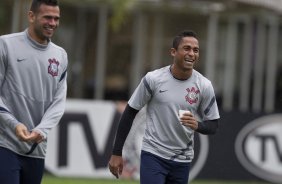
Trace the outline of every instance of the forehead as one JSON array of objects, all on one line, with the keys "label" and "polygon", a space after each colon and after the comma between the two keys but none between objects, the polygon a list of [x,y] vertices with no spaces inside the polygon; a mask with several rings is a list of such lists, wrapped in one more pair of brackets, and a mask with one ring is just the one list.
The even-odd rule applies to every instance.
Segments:
[{"label": "forehead", "polygon": [[60,11],[59,6],[52,6],[44,4],[41,4],[37,12],[39,13],[37,14],[47,15],[59,17],[60,13]]},{"label": "forehead", "polygon": [[199,44],[198,39],[197,39],[194,37],[183,37],[179,45],[179,47],[189,46],[193,48],[199,48]]}]

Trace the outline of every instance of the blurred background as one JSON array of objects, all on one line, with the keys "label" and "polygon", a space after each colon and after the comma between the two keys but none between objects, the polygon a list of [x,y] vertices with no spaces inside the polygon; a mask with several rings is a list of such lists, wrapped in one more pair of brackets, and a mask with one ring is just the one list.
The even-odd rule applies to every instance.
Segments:
[{"label": "blurred background", "polygon": [[[88,103],[97,104],[92,110],[101,108],[106,103],[113,103],[116,109],[110,117],[117,121],[121,112],[120,103],[126,103],[132,93],[146,72],[171,64],[172,60],[169,54],[173,37],[184,29],[192,29],[198,34],[200,46],[200,61],[195,68],[212,81],[221,113],[221,128],[217,135],[208,137],[209,151],[195,177],[204,179],[245,180],[265,180],[269,182],[282,183],[282,139],[281,135],[282,127],[281,111],[282,107],[282,45],[282,26],[281,22],[282,0],[110,0],[60,0],[61,16],[60,25],[51,41],[61,46],[67,51],[69,59],[68,78],[68,100],[71,108],[73,101],[80,107]],[[0,0],[0,35],[22,31],[27,27],[27,13],[31,0]],[[116,128],[116,121],[105,120],[105,124],[113,125],[113,133]],[[103,152],[106,161],[109,157],[110,151]],[[85,109],[85,115],[96,113]],[[107,144],[111,145],[114,137],[110,137]],[[108,173],[96,176],[109,177]],[[199,138],[199,144],[203,144],[203,139]],[[81,177],[88,174],[76,174]],[[65,116],[69,115],[68,107]],[[204,148],[198,147],[198,152]],[[67,117],[61,120],[66,121]]]}]

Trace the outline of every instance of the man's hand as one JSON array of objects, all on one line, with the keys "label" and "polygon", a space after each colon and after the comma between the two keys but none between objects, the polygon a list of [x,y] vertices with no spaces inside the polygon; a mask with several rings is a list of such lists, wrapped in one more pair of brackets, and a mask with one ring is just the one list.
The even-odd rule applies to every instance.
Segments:
[{"label": "man's hand", "polygon": [[26,142],[32,142],[39,143],[43,141],[44,139],[44,137],[39,133],[35,131],[29,132],[27,128],[24,124],[21,123],[17,125],[15,129],[16,135],[19,139],[20,140]]},{"label": "man's hand", "polygon": [[187,127],[189,127],[193,130],[197,130],[198,128],[198,123],[197,121],[191,112],[185,112],[181,118],[180,116],[180,120],[181,124]]},{"label": "man's hand", "polygon": [[29,141],[33,142],[38,143],[42,142],[44,139],[44,137],[39,133],[35,131],[32,131],[29,137]]},{"label": "man's hand", "polygon": [[30,133],[27,128],[24,124],[20,123],[21,124],[16,125],[15,131],[16,135],[17,136],[19,140],[27,142],[28,140],[29,142]]},{"label": "man's hand", "polygon": [[122,156],[120,156],[112,155],[110,159],[109,164],[108,164],[110,172],[117,178],[120,178],[118,177],[122,174],[123,168],[123,161]]}]

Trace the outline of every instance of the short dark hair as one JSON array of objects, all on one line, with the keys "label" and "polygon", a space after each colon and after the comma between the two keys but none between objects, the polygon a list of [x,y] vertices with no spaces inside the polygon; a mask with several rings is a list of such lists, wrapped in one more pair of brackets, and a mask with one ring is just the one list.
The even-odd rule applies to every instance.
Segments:
[{"label": "short dark hair", "polygon": [[30,8],[30,11],[35,12],[37,12],[41,4],[43,4],[53,6],[57,6],[59,5],[58,0],[33,0]]},{"label": "short dark hair", "polygon": [[185,30],[183,31],[176,36],[174,37],[172,45],[173,48],[177,49],[183,37],[193,37],[197,39],[197,35],[194,31],[190,30]]}]

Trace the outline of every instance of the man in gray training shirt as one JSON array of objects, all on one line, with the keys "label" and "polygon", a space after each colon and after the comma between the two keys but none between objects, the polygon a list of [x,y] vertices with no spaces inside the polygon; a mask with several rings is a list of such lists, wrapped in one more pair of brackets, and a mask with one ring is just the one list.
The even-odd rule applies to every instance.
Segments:
[{"label": "man in gray training shirt", "polygon": [[[109,162],[109,168],[112,174],[118,178],[123,169],[122,150],[125,141],[130,129],[135,116],[140,109],[147,105],[145,133],[143,139],[141,155],[140,180],[140,184],[187,184],[189,177],[190,164],[194,156],[194,131],[204,134],[214,134],[218,127],[218,119],[220,118],[213,87],[210,81],[193,68],[198,61],[199,57],[199,44],[196,34],[192,31],[184,31],[174,38],[170,53],[173,58],[173,64],[147,73],[143,78],[131,97],[120,120],[118,129],[111,158]],[[181,117],[179,113],[182,110],[186,111]]]},{"label": "man in gray training shirt", "polygon": [[64,112],[65,106],[67,86],[66,79],[66,73],[68,61],[67,54],[64,49],[51,42],[51,38],[59,24],[60,14],[60,10],[57,0],[33,0],[28,15],[29,27],[23,32],[0,36],[0,184],[40,184],[41,182],[44,169],[44,159],[46,154],[47,136],[50,130],[57,125]]}]

